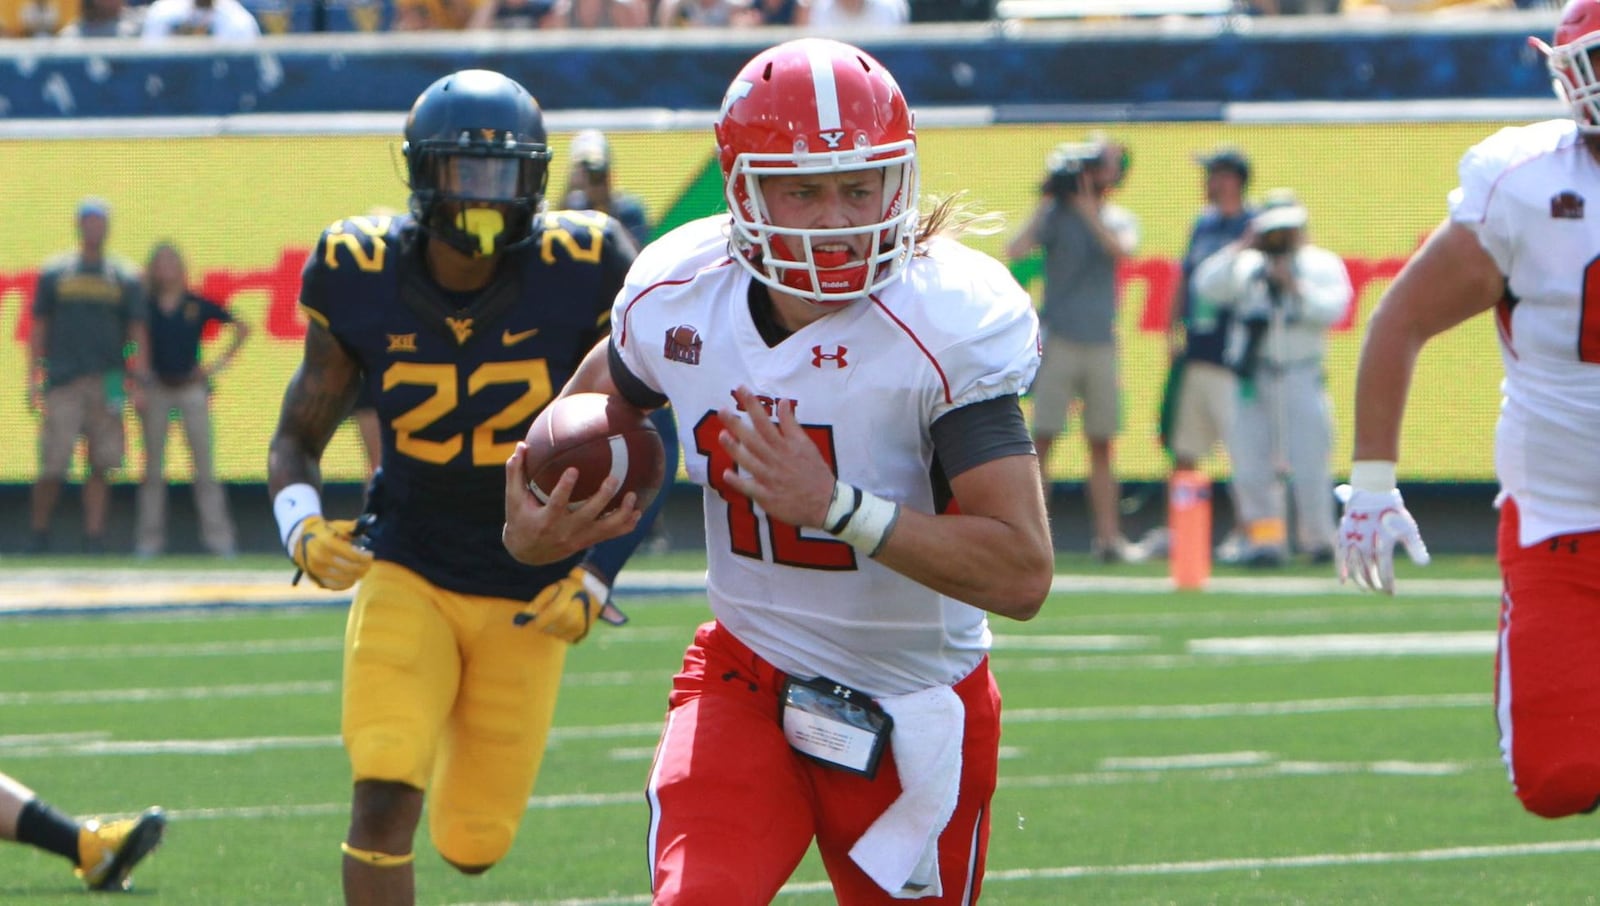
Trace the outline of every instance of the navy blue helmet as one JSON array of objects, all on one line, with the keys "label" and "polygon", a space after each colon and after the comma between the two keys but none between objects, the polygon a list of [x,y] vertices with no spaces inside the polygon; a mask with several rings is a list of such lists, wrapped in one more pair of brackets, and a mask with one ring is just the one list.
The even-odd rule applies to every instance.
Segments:
[{"label": "navy blue helmet", "polygon": [[484,70],[462,70],[435,81],[417,98],[406,121],[404,150],[411,192],[410,209],[423,230],[464,253],[487,258],[531,239],[533,218],[542,204],[551,156],[540,105],[522,85],[501,73]]}]

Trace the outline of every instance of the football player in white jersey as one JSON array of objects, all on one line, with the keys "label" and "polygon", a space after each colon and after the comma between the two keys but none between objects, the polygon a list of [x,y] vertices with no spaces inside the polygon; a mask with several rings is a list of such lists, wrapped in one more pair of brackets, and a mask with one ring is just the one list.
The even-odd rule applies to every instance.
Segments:
[{"label": "football player in white jersey", "polygon": [[[1025,621],[1035,615],[1051,587],[1053,552],[1036,458],[1018,401],[1037,367],[1039,335],[1031,300],[999,262],[938,233],[958,212],[948,201],[919,217],[916,143],[911,112],[891,75],[867,53],[835,41],[802,38],[758,53],[731,83],[714,129],[731,213],[687,224],[653,243],[637,260],[613,311],[614,338],[593,350],[564,392],[605,391],[646,409],[670,402],[679,421],[689,475],[704,487],[709,597],[715,620],[699,628],[675,682],[648,788],[652,882],[656,904],[765,904],[775,896],[815,838],[841,904],[888,903],[912,895],[941,905],[972,902],[981,884],[998,753],[1000,695],[988,668],[988,612]],[[520,559],[538,563],[565,554],[563,542],[537,531],[537,503],[521,484],[521,451],[507,463],[507,547]]]},{"label": "football player in white jersey", "polygon": [[1498,553],[1503,580],[1495,692],[1501,748],[1516,795],[1528,811],[1553,818],[1591,811],[1600,801],[1600,484],[1593,466],[1600,451],[1600,214],[1586,217],[1586,198],[1600,199],[1600,84],[1593,55],[1600,53],[1600,0],[1570,0],[1550,46],[1534,38],[1573,117],[1502,130],[1467,151],[1460,162],[1460,186],[1450,194],[1450,215],[1406,265],[1373,314],[1362,346],[1356,391],[1354,460],[1340,529],[1339,575],[1369,589],[1394,592],[1393,547],[1400,542],[1418,564],[1428,561],[1426,547],[1395,486],[1401,416],[1417,356],[1428,339],[1480,313],[1494,308],[1505,372],[1495,446],[1499,512]]}]

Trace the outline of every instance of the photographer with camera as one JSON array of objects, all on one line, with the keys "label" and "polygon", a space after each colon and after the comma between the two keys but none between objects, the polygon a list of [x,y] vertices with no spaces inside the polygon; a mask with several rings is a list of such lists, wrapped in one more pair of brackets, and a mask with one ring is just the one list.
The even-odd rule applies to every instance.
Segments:
[{"label": "photographer with camera", "polygon": [[1049,155],[1039,203],[1026,226],[1006,245],[1007,258],[1015,262],[1042,248],[1044,264],[1043,303],[1040,314],[1045,340],[1042,364],[1031,389],[1033,404],[1033,439],[1048,489],[1049,447],[1066,426],[1067,411],[1074,400],[1081,400],[1083,429],[1089,451],[1088,500],[1093,523],[1093,552],[1100,561],[1117,562],[1125,559],[1128,546],[1119,527],[1118,492],[1112,461],[1112,443],[1119,427],[1120,409],[1115,317],[1117,302],[1116,263],[1134,252],[1138,242],[1138,222],[1132,214],[1107,200],[1126,175],[1131,160],[1126,147],[1099,134],[1087,142],[1060,144]]},{"label": "photographer with camera", "polygon": [[1342,258],[1305,240],[1308,213],[1290,190],[1271,191],[1243,236],[1203,261],[1194,273],[1193,290],[1231,312],[1223,360],[1238,375],[1240,399],[1230,442],[1239,523],[1247,536],[1239,560],[1253,566],[1282,566],[1288,559],[1287,500],[1283,480],[1287,478],[1294,494],[1297,547],[1318,564],[1332,560],[1335,524],[1330,463],[1332,416],[1323,373],[1327,331],[1345,316],[1354,297]]}]

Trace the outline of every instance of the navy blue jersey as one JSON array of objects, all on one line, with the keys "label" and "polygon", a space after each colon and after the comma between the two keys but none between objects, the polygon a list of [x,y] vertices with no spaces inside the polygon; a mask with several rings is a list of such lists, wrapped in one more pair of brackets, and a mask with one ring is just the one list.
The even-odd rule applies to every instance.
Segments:
[{"label": "navy blue jersey", "polygon": [[429,277],[423,258],[425,240],[410,217],[353,217],[326,229],[303,270],[301,302],[309,317],[326,327],[360,365],[382,427],[382,505],[374,547],[377,558],[397,563],[452,591],[528,600],[544,586],[564,576],[578,559],[536,568],[514,562],[503,546],[504,464],[536,415],[569,379],[584,355],[609,329],[609,311],[634,255],[634,245],[616,221],[599,213],[558,211],[536,220],[533,242],[504,256],[492,285],[464,295],[443,290]]},{"label": "navy blue jersey", "polygon": [[169,314],[152,300],[148,310],[148,330],[150,346],[150,368],[156,378],[172,383],[191,377],[199,363],[201,341],[205,326],[210,322],[233,323],[234,317],[228,310],[187,290],[178,306]]}]

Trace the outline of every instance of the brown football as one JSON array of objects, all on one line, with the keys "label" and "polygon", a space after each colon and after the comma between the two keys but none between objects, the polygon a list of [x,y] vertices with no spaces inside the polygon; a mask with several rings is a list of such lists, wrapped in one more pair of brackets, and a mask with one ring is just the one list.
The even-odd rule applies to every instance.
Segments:
[{"label": "brown football", "polygon": [[603,393],[579,393],[557,399],[544,408],[531,424],[525,440],[527,448],[523,468],[530,490],[544,503],[566,469],[577,468],[579,475],[570,500],[574,508],[595,495],[604,479],[613,473],[623,481],[613,500],[618,502],[630,491],[637,493],[640,510],[648,506],[664,484],[666,458],[661,438],[644,413]]}]

